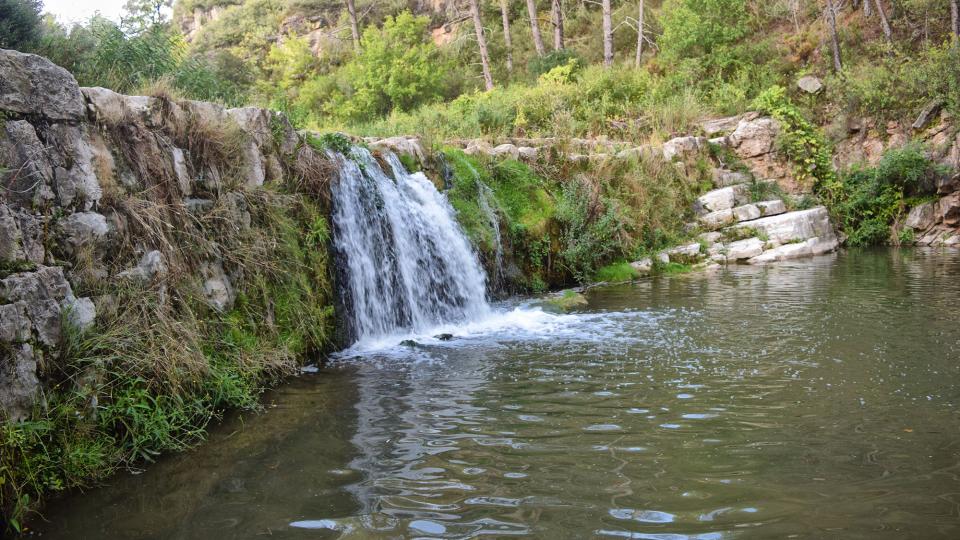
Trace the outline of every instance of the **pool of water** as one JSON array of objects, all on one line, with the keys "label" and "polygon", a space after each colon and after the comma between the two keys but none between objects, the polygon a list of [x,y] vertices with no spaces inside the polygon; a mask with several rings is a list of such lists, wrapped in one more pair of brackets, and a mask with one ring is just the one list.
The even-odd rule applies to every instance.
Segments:
[{"label": "pool of water", "polygon": [[303,375],[266,396],[264,413],[235,415],[213,430],[209,442],[189,453],[168,457],[139,474],[121,473],[109,485],[54,502],[34,527],[45,538],[201,538],[488,538],[518,536],[538,538],[959,538],[960,522],[960,251],[879,250],[853,252],[761,268],[735,267],[710,275],[681,275],[588,290],[589,304],[566,316],[543,313],[528,303],[502,305],[494,320],[450,328],[450,342],[419,336],[420,347],[396,346],[397,340],[346,352],[316,374]]}]

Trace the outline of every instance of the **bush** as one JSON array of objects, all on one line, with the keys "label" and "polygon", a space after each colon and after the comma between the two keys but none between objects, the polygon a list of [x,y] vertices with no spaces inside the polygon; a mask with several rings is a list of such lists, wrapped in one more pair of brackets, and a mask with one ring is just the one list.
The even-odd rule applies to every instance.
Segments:
[{"label": "bush", "polygon": [[888,150],[875,167],[856,167],[844,173],[841,182],[841,195],[832,208],[837,215],[850,244],[856,246],[881,244],[890,240],[890,226],[906,209],[906,197],[923,193],[924,180],[934,178],[942,172],[924,153],[922,147],[915,143],[902,148]]},{"label": "bush", "polygon": [[573,49],[563,49],[550,52],[542,57],[532,58],[528,64],[528,70],[533,77],[538,77],[551,71],[555,68],[563,66],[570,66],[574,72],[583,68],[585,64],[580,56]]}]

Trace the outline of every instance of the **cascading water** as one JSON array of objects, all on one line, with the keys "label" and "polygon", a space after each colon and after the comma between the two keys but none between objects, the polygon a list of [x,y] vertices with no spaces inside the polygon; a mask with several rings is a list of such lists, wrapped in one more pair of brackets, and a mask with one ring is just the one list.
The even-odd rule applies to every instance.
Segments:
[{"label": "cascading water", "polygon": [[354,147],[350,159],[337,155],[340,167],[338,180],[332,187],[334,249],[338,264],[345,324],[349,339],[359,345],[396,334],[424,332],[441,324],[474,321],[489,315],[490,307],[486,298],[486,277],[470,245],[454,219],[454,211],[446,199],[422,173],[408,173],[393,153],[386,156],[392,179],[366,149]]},{"label": "cascading water", "polygon": [[479,205],[492,228],[495,252],[492,281],[495,290],[499,290],[503,286],[504,276],[504,260],[499,219],[491,203],[493,196],[492,190],[477,177],[477,182],[479,193]]}]

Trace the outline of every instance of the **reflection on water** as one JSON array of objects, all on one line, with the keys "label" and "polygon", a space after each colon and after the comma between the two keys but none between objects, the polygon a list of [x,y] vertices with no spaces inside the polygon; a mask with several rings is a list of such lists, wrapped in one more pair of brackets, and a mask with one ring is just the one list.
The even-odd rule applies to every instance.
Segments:
[{"label": "reflection on water", "polygon": [[349,352],[319,375],[299,379],[270,395],[266,414],[231,419],[195,452],[163,460],[139,476],[122,475],[110,486],[53,505],[40,528],[45,538],[455,538],[480,537],[710,539],[771,537],[960,538],[960,418],[956,409],[960,388],[960,252],[875,251],[857,252],[763,268],[735,268],[710,276],[680,276],[588,291],[589,305],[575,315],[555,316],[526,309],[508,313],[502,320],[452,329],[456,339],[443,342],[420,337],[421,346]]}]

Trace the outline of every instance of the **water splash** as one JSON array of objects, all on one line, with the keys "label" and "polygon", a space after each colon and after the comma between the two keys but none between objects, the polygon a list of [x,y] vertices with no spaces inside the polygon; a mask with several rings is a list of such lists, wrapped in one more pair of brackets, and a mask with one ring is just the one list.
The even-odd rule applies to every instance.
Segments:
[{"label": "water splash", "polygon": [[493,200],[493,192],[491,188],[482,182],[473,167],[469,163],[467,164],[474,173],[478,187],[479,193],[478,199],[480,208],[483,212],[493,231],[493,237],[495,252],[492,282],[494,290],[502,290],[504,283],[504,258],[499,219],[491,203]]},{"label": "water splash", "polygon": [[339,164],[339,177],[332,187],[333,248],[338,265],[345,325],[348,338],[354,344],[380,340],[387,336],[422,331],[441,325],[482,319],[491,313],[486,298],[486,277],[472,248],[454,219],[454,211],[446,199],[423,174],[407,172],[394,154],[387,154],[384,159],[393,177],[383,170],[377,160],[365,148],[352,148],[351,159],[334,155]]}]

